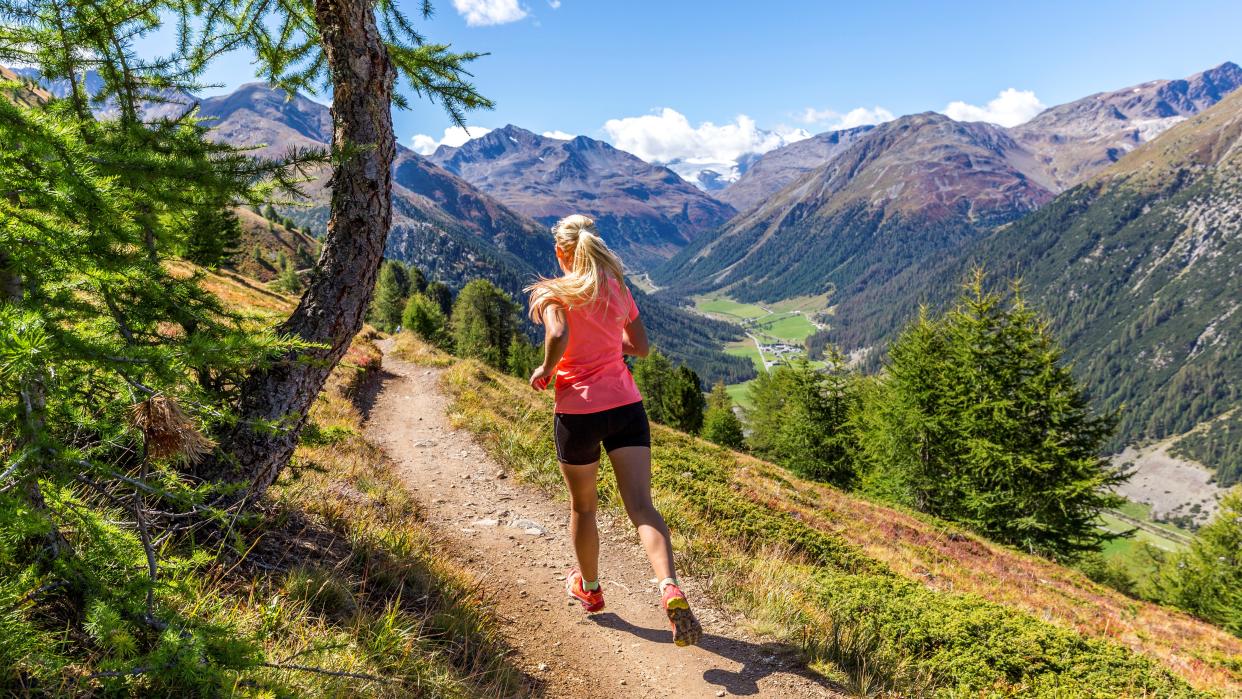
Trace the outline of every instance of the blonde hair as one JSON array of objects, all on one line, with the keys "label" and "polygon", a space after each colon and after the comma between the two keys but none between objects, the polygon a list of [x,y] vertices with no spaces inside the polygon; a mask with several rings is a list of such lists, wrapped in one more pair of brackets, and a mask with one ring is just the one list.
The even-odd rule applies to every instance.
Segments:
[{"label": "blonde hair", "polygon": [[610,275],[622,284],[624,273],[621,260],[604,242],[596,230],[594,221],[585,215],[575,214],[561,219],[551,229],[558,249],[569,262],[569,271],[560,277],[542,279],[524,288],[530,295],[530,316],[533,322],[541,324],[543,311],[549,303],[558,302],[572,308],[592,305],[599,299],[601,290]]}]

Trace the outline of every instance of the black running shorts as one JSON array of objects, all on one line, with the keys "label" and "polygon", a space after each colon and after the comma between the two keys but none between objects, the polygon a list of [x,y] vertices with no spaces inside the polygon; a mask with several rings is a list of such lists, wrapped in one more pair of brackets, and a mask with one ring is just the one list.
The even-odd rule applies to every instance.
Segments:
[{"label": "black running shorts", "polygon": [[650,447],[650,431],[647,416],[642,401],[598,412],[582,414],[555,413],[554,430],[557,455],[560,462],[571,465],[589,465],[599,460],[601,442],[606,453],[618,448],[637,446]]}]

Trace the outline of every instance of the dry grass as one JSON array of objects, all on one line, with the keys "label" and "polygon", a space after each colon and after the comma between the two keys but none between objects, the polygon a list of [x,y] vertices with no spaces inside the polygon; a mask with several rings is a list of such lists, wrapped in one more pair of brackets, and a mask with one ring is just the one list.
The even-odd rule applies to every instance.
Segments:
[{"label": "dry grass", "polygon": [[297,304],[297,297],[270,290],[262,283],[227,269],[209,271],[183,261],[167,262],[167,267],[173,275],[187,277],[195,273],[203,273],[202,284],[203,288],[220,298],[225,306],[273,322],[286,316]]},{"label": "dry grass", "polygon": [[456,358],[419,339],[409,332],[403,332],[396,336],[393,351],[398,358],[421,366],[442,367],[450,366],[456,362]]},{"label": "dry grass", "polygon": [[[236,208],[235,212],[242,227],[242,234],[238,252],[232,265],[241,275],[263,282],[273,281],[281,271],[275,266],[279,255],[283,254],[298,266],[302,266],[297,259],[298,249],[302,249],[313,260],[319,256],[320,242],[308,234],[288,229],[282,224],[273,222],[246,208]],[[256,261],[253,253],[256,247],[263,253],[263,262]]]},{"label": "dry grass", "polygon": [[298,449],[290,473],[273,488],[271,507],[264,521],[246,537],[255,544],[222,583],[234,589],[234,616],[252,631],[272,627],[263,647],[268,658],[297,657],[299,663],[386,678],[384,682],[264,669],[247,674],[274,679],[297,696],[453,697],[508,696],[524,693],[525,677],[508,662],[509,652],[495,626],[487,599],[466,573],[441,552],[416,503],[395,475],[392,465],[380,451],[361,437],[362,417],[353,399],[372,386],[380,355],[369,329],[357,338],[312,410],[313,427]]}]

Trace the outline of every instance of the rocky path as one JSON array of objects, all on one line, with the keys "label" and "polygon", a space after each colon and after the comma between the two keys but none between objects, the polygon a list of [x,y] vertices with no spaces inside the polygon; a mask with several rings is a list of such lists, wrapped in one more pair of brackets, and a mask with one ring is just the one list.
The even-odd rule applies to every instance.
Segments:
[{"label": "rocky path", "polygon": [[467,568],[475,572],[494,599],[518,663],[534,680],[533,694],[550,697],[713,697],[759,695],[774,697],[841,697],[827,682],[803,669],[796,656],[777,644],[766,644],[747,637],[731,622],[728,615],[714,608],[693,579],[682,580],[707,633],[700,647],[684,649],[673,646],[650,569],[628,521],[614,521],[601,513],[602,573],[607,603],[606,612],[590,616],[564,596],[564,571],[573,564],[573,551],[567,535],[567,504],[508,477],[505,469],[486,455],[467,432],[451,429],[446,416],[447,400],[438,387],[440,370],[412,365],[389,355],[384,358],[385,380],[369,412],[366,435],[393,459],[406,483],[424,505],[450,551]]}]

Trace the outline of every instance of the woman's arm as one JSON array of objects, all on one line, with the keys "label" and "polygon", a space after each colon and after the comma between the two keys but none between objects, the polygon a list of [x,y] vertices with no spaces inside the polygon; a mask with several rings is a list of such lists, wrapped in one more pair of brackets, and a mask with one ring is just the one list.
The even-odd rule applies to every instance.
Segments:
[{"label": "woman's arm", "polygon": [[569,331],[563,308],[558,304],[549,303],[544,307],[542,316],[545,329],[544,352],[544,360],[541,366],[537,367],[530,378],[530,385],[536,390],[543,390],[555,373],[555,368],[564,354],[569,342]]},{"label": "woman's arm", "polygon": [[646,357],[649,352],[649,342],[646,331],[641,318],[636,316],[633,320],[628,323],[623,330],[622,341],[623,354],[639,357]]}]

